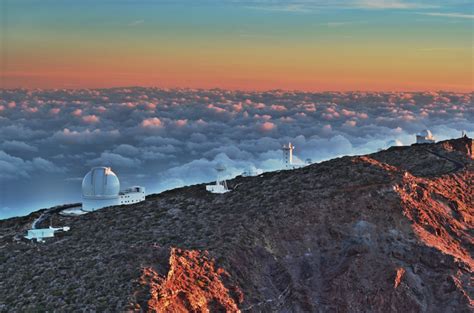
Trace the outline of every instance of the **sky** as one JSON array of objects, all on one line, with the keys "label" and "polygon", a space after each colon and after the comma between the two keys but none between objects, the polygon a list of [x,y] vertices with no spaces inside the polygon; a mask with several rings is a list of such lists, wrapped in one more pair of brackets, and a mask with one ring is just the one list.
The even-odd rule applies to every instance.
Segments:
[{"label": "sky", "polygon": [[29,213],[38,209],[81,200],[81,179],[93,166],[110,166],[117,174],[123,186],[142,185],[151,193],[214,180],[216,164],[226,165],[228,178],[246,171],[273,171],[283,168],[281,145],[290,141],[296,146],[295,155],[301,163],[308,158],[317,162],[345,155],[366,154],[395,145],[413,144],[416,132],[430,128],[438,140],[459,137],[462,130],[474,136],[473,73],[473,1],[383,0],[162,0],[0,0],[0,219]]},{"label": "sky", "polygon": [[338,0],[332,1],[310,0],[289,1],[269,0],[175,0],[171,1],[131,0],[78,1],[73,0],[1,0],[0,88],[96,88],[126,86],[149,86],[167,88],[217,88],[247,90],[265,90],[276,89],[318,91],[345,91],[350,90],[385,91],[400,90],[405,91],[444,90],[469,92],[473,90],[473,1],[458,0],[445,1],[371,0]]},{"label": "sky", "polygon": [[463,129],[470,137],[474,137],[474,107],[471,93],[437,92],[398,93],[362,92],[248,92],[242,91],[142,88],[114,88],[116,89],[0,90],[0,219],[25,214],[55,205],[81,202],[81,183],[85,174],[94,166],[109,166],[118,175],[122,188],[138,185],[145,186],[148,194],[187,185],[213,181],[216,177],[215,167],[220,164],[226,167],[225,177],[231,178],[245,171],[262,172],[278,170],[284,168],[282,145],[291,142],[296,147],[294,151],[295,162],[303,163],[308,159],[317,162],[346,155],[367,154],[396,145],[411,145],[415,140],[415,134],[426,128],[430,129],[438,140],[460,137]]}]

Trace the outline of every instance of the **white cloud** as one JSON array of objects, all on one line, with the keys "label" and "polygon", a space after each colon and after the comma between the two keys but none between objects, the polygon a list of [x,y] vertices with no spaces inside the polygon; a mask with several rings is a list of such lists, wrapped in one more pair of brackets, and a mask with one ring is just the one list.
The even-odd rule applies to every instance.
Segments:
[{"label": "white cloud", "polygon": [[[26,93],[16,90],[4,91],[0,103],[3,107],[0,131],[0,172],[1,181],[8,181],[8,192],[13,195],[28,186],[28,199],[35,194],[47,194],[48,199],[56,199],[58,193],[45,190],[61,190],[62,197],[57,203],[80,198],[80,183],[64,179],[82,177],[94,165],[112,166],[125,186],[127,182],[144,185],[151,193],[170,187],[213,180],[215,176],[215,162],[222,162],[229,170],[229,175],[236,175],[251,168],[258,170],[275,170],[282,167],[281,145],[290,141],[296,145],[295,156],[303,161],[308,158],[319,161],[342,155],[368,153],[387,146],[388,142],[410,144],[414,139],[413,134],[428,127],[440,139],[458,136],[464,128],[470,136],[474,135],[472,95],[446,92],[406,93],[374,93],[352,92],[329,93],[269,92],[230,92],[223,90],[201,90],[141,88],[117,88],[113,89],[53,91],[33,90]],[[61,110],[51,119],[50,107],[42,107],[34,114],[24,111],[23,105],[29,107],[52,100]],[[21,208],[27,199],[11,196],[17,201],[7,201],[1,205],[16,209]],[[96,114],[101,123],[85,124],[82,117]],[[16,101],[16,107],[6,108],[11,101]],[[146,103],[156,103],[152,111]]]},{"label": "white cloud", "polygon": [[94,115],[86,115],[88,116],[83,116],[82,119],[85,123],[92,124],[97,123],[101,120],[100,119],[98,116]]},{"label": "white cloud", "polygon": [[426,4],[422,3],[402,1],[396,0],[358,0],[355,4],[358,8],[375,9],[411,9],[432,8],[436,8],[440,6]]},{"label": "white cloud", "polygon": [[13,141],[6,141],[1,144],[0,147],[8,151],[20,151],[33,152],[37,152],[38,148],[36,147],[21,141],[11,140]]},{"label": "white cloud", "polygon": [[312,10],[314,9],[307,5],[303,4],[295,4],[283,5],[279,4],[281,5],[269,5],[249,6],[246,8],[251,9],[262,10],[266,11],[275,12],[298,13],[308,13],[314,11]]},{"label": "white cloud", "polygon": [[474,19],[474,15],[472,14],[454,13],[448,13],[430,12],[420,12],[416,14],[418,14],[427,16],[442,17],[454,18],[469,19]]},{"label": "white cloud", "polygon": [[155,117],[151,118],[144,119],[141,123],[141,126],[145,128],[159,128],[163,127],[163,123],[162,122],[159,118]]},{"label": "white cloud", "polygon": [[88,165],[93,166],[100,166],[126,168],[135,168],[140,166],[141,164],[140,160],[122,156],[121,154],[107,152],[103,152],[100,157],[87,162]]},{"label": "white cloud", "polygon": [[[391,0],[336,0],[332,1],[312,0],[302,0],[298,1],[250,1],[251,5],[247,5],[246,8],[277,12],[292,13],[305,13],[318,12],[325,9],[330,8],[357,9],[376,9],[380,10],[387,9],[396,9],[400,10],[417,9],[439,8],[440,6],[423,0],[419,1]],[[244,3],[249,4],[249,1]]]}]

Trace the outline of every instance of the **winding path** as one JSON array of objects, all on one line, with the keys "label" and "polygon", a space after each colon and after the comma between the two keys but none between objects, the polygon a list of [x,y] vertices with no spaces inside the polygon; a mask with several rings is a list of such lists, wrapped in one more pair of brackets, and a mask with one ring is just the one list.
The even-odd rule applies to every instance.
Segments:
[{"label": "winding path", "polygon": [[38,218],[34,220],[31,226],[31,229],[37,229],[40,224],[45,220],[51,216],[52,214],[57,213],[65,209],[76,207],[81,205],[80,203],[76,203],[74,204],[69,204],[53,207],[47,210],[41,214]]},{"label": "winding path", "polygon": [[444,159],[453,163],[454,165],[455,163],[455,167],[454,169],[447,172],[446,174],[450,174],[451,173],[456,172],[465,167],[466,166],[462,163],[458,161],[452,159],[448,157],[442,155],[436,152],[426,148],[424,148],[424,150],[440,158]]}]

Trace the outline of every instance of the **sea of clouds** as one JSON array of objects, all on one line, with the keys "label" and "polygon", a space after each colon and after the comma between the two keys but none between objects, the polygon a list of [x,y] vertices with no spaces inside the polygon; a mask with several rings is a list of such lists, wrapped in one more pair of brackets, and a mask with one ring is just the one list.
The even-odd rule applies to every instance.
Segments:
[{"label": "sea of clouds", "polygon": [[228,177],[239,175],[244,171],[269,171],[283,168],[281,145],[290,141],[296,146],[295,155],[300,163],[309,159],[316,162],[344,155],[365,154],[394,145],[408,145],[414,142],[414,134],[426,128],[430,129],[439,140],[460,136],[463,129],[472,137],[474,133],[474,110],[472,95],[446,92],[402,93],[331,92],[315,93],[276,91],[262,92],[142,88],[119,88],[113,89],[53,90],[0,90],[0,218],[25,214],[43,207],[80,201],[82,177],[94,166],[110,166],[120,178],[122,186],[144,185],[150,193],[185,185],[211,181],[216,177],[215,166],[219,163],[226,165]]}]

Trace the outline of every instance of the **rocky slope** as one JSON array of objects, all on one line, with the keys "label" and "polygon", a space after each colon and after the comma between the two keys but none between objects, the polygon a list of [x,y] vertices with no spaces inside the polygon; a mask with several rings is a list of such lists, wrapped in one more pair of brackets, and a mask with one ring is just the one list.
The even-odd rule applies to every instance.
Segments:
[{"label": "rocky slope", "polygon": [[0,311],[9,312],[37,311],[164,312],[237,312],[469,312],[474,309],[472,279],[473,259],[473,181],[474,175],[473,144],[472,139],[463,138],[435,144],[393,148],[367,156],[345,157],[295,170],[268,173],[255,177],[239,177],[229,182],[232,192],[221,195],[207,194],[202,184],[150,196],[142,203],[125,207],[112,207],[79,217],[65,217],[53,214],[54,224],[71,226],[72,230],[42,244],[32,243],[19,239],[22,233],[39,214],[0,221]]}]

